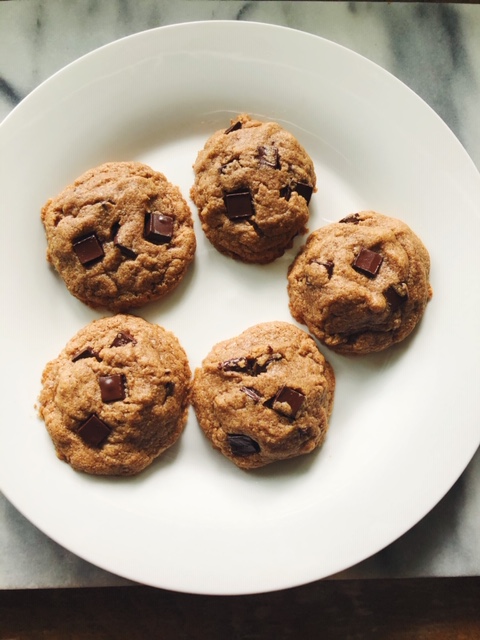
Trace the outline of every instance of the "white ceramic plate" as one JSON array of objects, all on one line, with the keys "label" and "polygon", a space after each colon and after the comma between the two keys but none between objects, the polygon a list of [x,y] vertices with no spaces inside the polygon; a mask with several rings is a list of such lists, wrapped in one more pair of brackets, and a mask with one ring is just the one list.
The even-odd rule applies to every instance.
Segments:
[{"label": "white ceramic plate", "polygon": [[[15,506],[46,534],[76,554],[109,571],[146,584],[181,591],[212,594],[238,594],[274,590],[312,581],[349,567],[391,543],[427,513],[458,478],[478,447],[479,283],[480,178],[471,160],[445,124],[413,93],[381,68],[340,46],[305,33],[256,23],[204,22],[160,28],[121,40],[87,55],[48,80],[19,105],[0,127],[0,187],[2,214],[1,287],[4,314],[0,337],[3,363],[0,477],[2,489]],[[300,139],[315,161],[319,189],[311,204],[311,230],[359,209],[370,208],[404,219],[422,238],[431,252],[434,297],[417,332],[401,346],[379,355],[351,360],[325,352],[337,374],[336,402],[326,445],[316,454],[251,473],[242,472],[212,449],[199,431],[193,412],[181,441],[147,471],[135,479],[101,479],[76,473],[58,459],[35,409],[42,369],[80,327],[99,315],[73,299],[45,261],[45,240],[39,214],[43,202],[88,168],[108,160],[141,159],[161,171],[188,196],[193,177],[191,165],[208,135],[243,111],[280,122]],[[216,341],[235,335],[256,322],[277,319],[289,320],[285,273],[300,243],[271,266],[246,266],[221,256],[206,242],[197,223],[198,250],[194,267],[171,299],[145,307],[140,314],[175,331],[195,368]]]}]

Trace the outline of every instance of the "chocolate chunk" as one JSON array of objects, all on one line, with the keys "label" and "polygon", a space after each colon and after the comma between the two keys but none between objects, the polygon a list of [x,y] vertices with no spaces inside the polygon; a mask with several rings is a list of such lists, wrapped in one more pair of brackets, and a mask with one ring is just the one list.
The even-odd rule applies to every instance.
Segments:
[{"label": "chocolate chunk", "polygon": [[174,219],[170,216],[159,213],[148,213],[145,215],[144,238],[150,242],[159,245],[168,243],[173,238],[174,224]]},{"label": "chocolate chunk", "polygon": [[328,260],[329,261],[318,263],[326,269],[329,279],[331,278],[333,274],[334,264],[332,261]]},{"label": "chocolate chunk", "polygon": [[339,223],[355,224],[355,225],[359,223],[361,220],[360,215],[357,213],[346,216],[340,220],[339,219]]},{"label": "chocolate chunk", "polygon": [[295,191],[306,200],[307,204],[310,202],[311,197],[313,193],[313,187],[307,184],[299,182],[293,188],[294,192]]},{"label": "chocolate chunk", "polygon": [[241,357],[237,358],[233,358],[218,364],[218,367],[224,371],[231,371],[250,374],[251,373],[256,362],[254,358]]},{"label": "chocolate chunk", "polygon": [[288,185],[280,189],[280,196],[284,198],[288,201],[290,198],[293,191],[297,192],[301,196],[306,200],[307,204],[310,202],[311,197],[313,193],[313,187],[307,184],[303,183],[297,183],[293,185]]},{"label": "chocolate chunk", "polygon": [[77,239],[73,243],[73,249],[82,265],[86,266],[90,266],[97,262],[104,257],[104,250],[95,233],[93,233]]},{"label": "chocolate chunk", "polygon": [[115,338],[110,346],[113,347],[120,347],[130,343],[136,344],[136,340],[129,334],[125,332],[119,332]]},{"label": "chocolate chunk", "polygon": [[168,381],[165,386],[166,392],[166,397],[170,397],[174,395],[175,387],[175,383],[172,381]]},{"label": "chocolate chunk", "polygon": [[[276,395],[273,400],[272,408],[279,413],[283,414],[290,418],[294,419],[302,406],[305,400],[305,395],[301,392],[287,386],[283,386]],[[287,404],[291,409],[287,411],[282,407],[278,407],[277,404],[283,405]]]},{"label": "chocolate chunk", "polygon": [[408,299],[408,294],[406,290],[406,285],[402,286],[405,288],[405,292],[403,295],[400,293],[402,285],[395,286],[391,284],[383,293],[393,312],[397,311]]},{"label": "chocolate chunk", "polygon": [[117,239],[120,228],[120,223],[118,222],[116,222],[112,225],[111,230],[111,237],[115,244],[116,239]]},{"label": "chocolate chunk", "polygon": [[240,121],[236,121],[236,122],[229,126],[224,132],[224,134],[228,134],[236,130],[238,130],[242,128],[242,122]]},{"label": "chocolate chunk", "polygon": [[379,254],[363,247],[353,263],[354,268],[368,276],[372,277],[376,276],[383,261],[383,257]]},{"label": "chocolate chunk", "polygon": [[257,234],[257,235],[261,237],[265,237],[265,234],[258,224],[256,223],[254,219],[248,219],[245,221],[249,223],[247,224],[250,224]]},{"label": "chocolate chunk", "polygon": [[227,440],[233,454],[241,457],[245,456],[249,456],[259,452],[260,451],[260,447],[256,441],[250,437],[245,435],[239,434],[227,434]]},{"label": "chocolate chunk", "polygon": [[119,249],[121,253],[125,258],[134,260],[137,256],[136,252],[134,252],[131,248],[124,246],[121,242],[119,238],[120,224],[116,222],[112,227],[111,233],[112,233],[114,245]]},{"label": "chocolate chunk", "polygon": [[251,357],[241,357],[232,359],[219,363],[218,367],[224,371],[232,371],[242,373],[253,376],[257,376],[266,371],[268,366],[273,362],[282,358],[281,354],[269,354],[258,359]]},{"label": "chocolate chunk", "polygon": [[97,352],[96,352],[92,349],[88,346],[87,348],[73,356],[72,358],[72,362],[76,362],[83,359],[92,358],[96,358],[98,362],[99,361],[101,360]]},{"label": "chocolate chunk", "polygon": [[266,362],[263,364],[261,364],[257,361],[255,361],[252,367],[250,372],[252,376],[257,376],[267,371],[268,364],[270,364],[270,362]]},{"label": "chocolate chunk", "polygon": [[116,243],[117,248],[119,249],[121,253],[126,259],[135,260],[138,254],[131,249],[119,243]]},{"label": "chocolate chunk", "polygon": [[111,428],[103,421],[94,414],[92,414],[89,418],[82,423],[77,429],[77,433],[85,443],[91,446],[97,447],[106,440],[111,432]]},{"label": "chocolate chunk", "polygon": [[114,374],[107,376],[99,376],[98,380],[100,388],[102,401],[108,403],[125,399],[125,376],[120,374]]},{"label": "chocolate chunk", "polygon": [[262,396],[254,389],[250,387],[241,386],[240,390],[253,400],[256,404],[262,400]]},{"label": "chocolate chunk", "polygon": [[270,364],[277,361],[281,360],[283,356],[278,353],[274,353],[270,346],[269,349],[269,353],[257,357],[252,370],[253,375],[258,375],[262,373],[266,372]]},{"label": "chocolate chunk", "polygon": [[249,190],[240,190],[225,195],[224,200],[226,208],[226,215],[231,220],[238,220],[252,217],[255,213],[254,210],[251,195]]},{"label": "chocolate chunk", "polygon": [[266,146],[259,146],[258,151],[259,164],[262,166],[266,166],[275,169],[280,169],[279,153],[277,148],[272,145]]}]

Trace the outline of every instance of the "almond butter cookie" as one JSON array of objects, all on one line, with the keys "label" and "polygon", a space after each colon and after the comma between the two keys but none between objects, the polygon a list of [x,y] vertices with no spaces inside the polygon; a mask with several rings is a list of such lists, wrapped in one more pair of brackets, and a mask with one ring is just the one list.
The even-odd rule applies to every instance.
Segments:
[{"label": "almond butter cookie", "polygon": [[283,255],[297,235],[306,233],[309,216],[308,204],[313,193],[316,189],[316,177],[312,160],[294,136],[274,122],[261,122],[243,114],[232,120],[230,126],[213,134],[199,153],[194,166],[195,182],[191,190],[191,196],[198,209],[200,219],[207,238],[221,253],[244,262],[255,263],[268,263]]},{"label": "almond butter cookie", "polygon": [[333,370],[318,349],[313,339],[304,331],[289,323],[276,321],[255,325],[234,338],[221,342],[214,346],[194,375],[192,401],[200,427],[216,449],[242,469],[251,469],[311,452],[322,444],[326,436],[329,417],[332,411],[335,383]]},{"label": "almond butter cookie", "polygon": [[313,232],[290,267],[288,277],[288,290],[291,313],[297,321],[306,325],[311,333],[332,350],[345,354],[365,354],[382,350],[405,339],[413,330],[421,319],[433,292],[429,281],[430,257],[423,243],[407,224],[399,220],[371,211],[363,211],[348,216],[336,223],[330,224]]},{"label": "almond butter cookie", "polygon": [[43,386],[39,398],[39,412],[53,441],[58,457],[68,463],[76,470],[98,475],[134,475],[146,468],[155,459],[178,440],[186,424],[191,380],[191,373],[185,352],[174,335],[163,328],[131,315],[121,314],[96,320],[80,330],[68,343],[58,357],[47,364],[42,377]]},{"label": "almond butter cookie", "polygon": [[180,283],[194,257],[196,245],[191,212],[179,189],[168,181],[164,175],[139,162],[109,162],[88,171],[43,206],[41,215],[47,238],[47,258],[63,279],[70,292],[81,301],[93,308],[106,308],[116,312],[140,307],[148,302],[162,298]]}]

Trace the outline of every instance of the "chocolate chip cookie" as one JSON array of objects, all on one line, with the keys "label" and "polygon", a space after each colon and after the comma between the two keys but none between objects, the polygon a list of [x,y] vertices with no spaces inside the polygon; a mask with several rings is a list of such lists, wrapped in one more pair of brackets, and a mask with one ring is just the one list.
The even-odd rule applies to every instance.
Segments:
[{"label": "chocolate chip cookie", "polygon": [[68,463],[76,470],[99,475],[134,475],[146,468],[156,458],[177,441],[186,425],[191,379],[191,373],[185,352],[174,335],[163,328],[131,315],[120,314],[112,317],[95,320],[79,331],[68,343],[58,357],[47,364],[42,377],[43,386],[39,398],[39,412],[53,441],[58,457]]},{"label": "chocolate chip cookie", "polygon": [[432,289],[429,281],[430,263],[429,253],[420,239],[404,222],[372,211],[364,211],[347,216],[336,223],[330,224],[312,233],[289,269],[288,286],[291,313],[297,321],[306,325],[312,334],[329,347],[342,354],[365,354],[382,350],[405,339],[419,322],[432,295]]},{"label": "chocolate chip cookie", "polygon": [[200,427],[215,448],[241,468],[251,469],[311,452],[323,443],[328,429],[328,420],[332,410],[335,384],[333,370],[318,349],[313,339],[304,331],[287,322],[268,322],[253,326],[236,337],[215,345],[194,375],[192,401]]},{"label": "chocolate chip cookie", "polygon": [[117,312],[140,307],[148,302],[162,298],[180,283],[194,257],[196,243],[191,212],[179,189],[168,181],[164,175],[139,162],[110,162],[89,170],[43,206],[41,215],[47,238],[47,258],[63,279],[70,292],[92,308],[106,308]]},{"label": "chocolate chip cookie", "polygon": [[230,126],[213,134],[199,153],[194,165],[195,181],[191,191],[191,196],[198,209],[202,227],[209,241],[223,254],[247,263],[268,263],[283,255],[286,250],[292,246],[295,236],[306,233],[309,216],[308,204],[313,193],[316,189],[316,178],[312,160],[294,136],[274,122],[261,122],[243,114],[232,120]]}]

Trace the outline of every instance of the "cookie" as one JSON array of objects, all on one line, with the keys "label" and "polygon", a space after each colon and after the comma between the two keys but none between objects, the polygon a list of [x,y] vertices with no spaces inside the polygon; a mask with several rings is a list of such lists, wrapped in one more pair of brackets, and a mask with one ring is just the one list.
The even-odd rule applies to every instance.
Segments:
[{"label": "cookie", "polygon": [[332,410],[335,384],[333,370],[318,349],[313,339],[304,331],[289,323],[276,321],[255,325],[238,336],[215,345],[202,364],[195,372],[192,393],[192,401],[199,425],[213,446],[240,468],[251,469],[311,452],[323,443],[328,429],[328,420]]},{"label": "cookie", "polygon": [[199,153],[194,165],[195,181],[191,191],[191,197],[198,209],[202,227],[208,239],[219,252],[238,260],[249,263],[268,263],[283,255],[297,235],[306,233],[309,216],[308,204],[313,193],[316,189],[316,179],[313,162],[295,137],[275,122],[259,122],[244,114],[232,120],[230,126],[213,134]]},{"label": "cookie", "polygon": [[131,315],[120,315],[96,320],[80,330],[68,343],[58,357],[47,364],[42,375],[42,388],[39,398],[39,411],[55,447],[57,456],[79,471],[97,475],[134,475],[146,468],[156,458],[177,441],[186,425],[191,379],[191,373],[185,352],[174,335],[163,328]]},{"label": "cookie", "polygon": [[196,243],[191,212],[179,189],[168,181],[164,175],[139,162],[111,162],[89,170],[44,205],[41,214],[47,237],[47,259],[59,273],[71,293],[92,308],[105,308],[118,312],[140,307],[148,302],[162,298],[180,283],[194,257]]},{"label": "cookie", "polygon": [[380,351],[406,338],[419,322],[432,295],[432,290],[429,282],[430,262],[429,254],[423,243],[404,222],[372,211],[364,211],[347,216],[336,223],[330,224],[313,232],[290,267],[288,277],[288,290],[291,313],[297,321],[306,325],[311,333],[327,346],[341,354],[364,354]]}]

